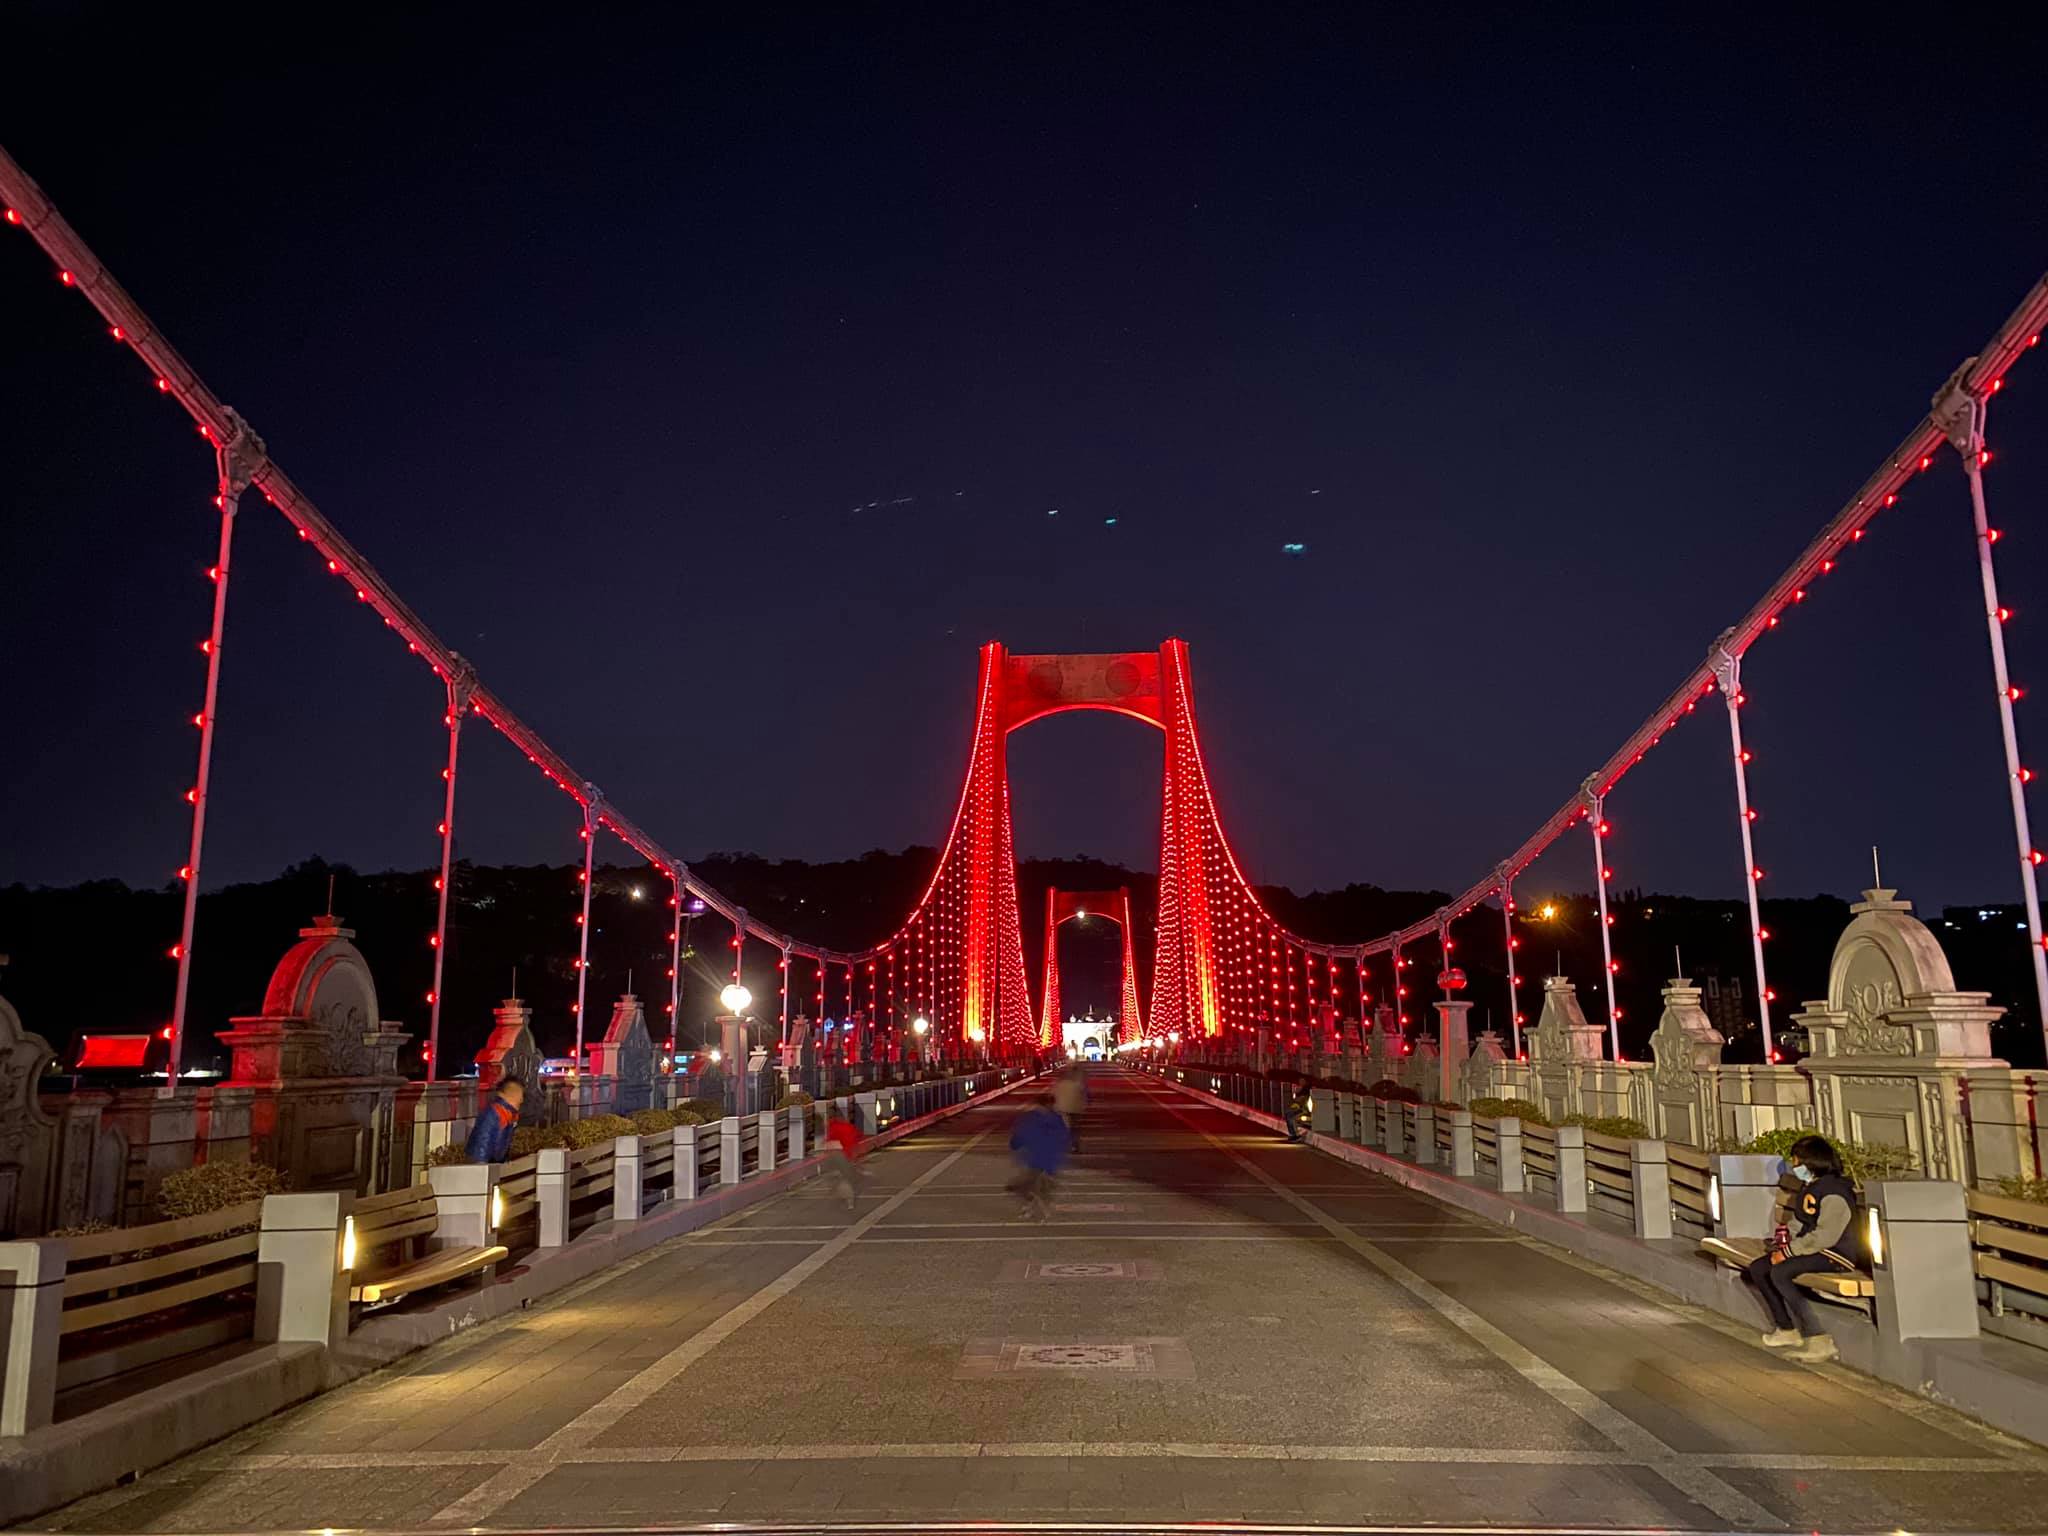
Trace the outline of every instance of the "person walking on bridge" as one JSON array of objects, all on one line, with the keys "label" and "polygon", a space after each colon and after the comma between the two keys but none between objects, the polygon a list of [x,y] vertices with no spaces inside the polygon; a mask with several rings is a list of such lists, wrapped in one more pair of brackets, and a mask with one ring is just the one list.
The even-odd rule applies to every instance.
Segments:
[{"label": "person walking on bridge", "polygon": [[520,1117],[525,1091],[523,1080],[515,1075],[508,1075],[499,1084],[495,1093],[476,1118],[465,1144],[465,1157],[470,1163],[487,1164],[503,1162],[509,1157],[512,1138]]},{"label": "person walking on bridge", "polygon": [[1009,1144],[1019,1166],[1019,1173],[1005,1188],[1023,1198],[1023,1217],[1042,1221],[1048,1218],[1057,1175],[1070,1152],[1071,1129],[1056,1107],[1050,1092],[1015,1122]]},{"label": "person walking on bridge", "polygon": [[830,1116],[825,1131],[825,1139],[830,1152],[830,1165],[840,1193],[849,1211],[854,1210],[865,1183],[865,1168],[861,1162],[863,1139],[860,1130],[842,1113],[835,1110]]},{"label": "person walking on bridge", "polygon": [[1077,1155],[1079,1151],[1079,1120],[1088,1103],[1083,1069],[1078,1063],[1071,1066],[1056,1079],[1052,1093],[1053,1105],[1067,1124],[1069,1135],[1069,1150]]}]

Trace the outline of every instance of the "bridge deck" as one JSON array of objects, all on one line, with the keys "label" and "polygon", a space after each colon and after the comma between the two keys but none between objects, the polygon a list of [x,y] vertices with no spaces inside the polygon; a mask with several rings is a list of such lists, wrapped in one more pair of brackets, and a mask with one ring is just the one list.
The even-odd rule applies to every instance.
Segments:
[{"label": "bridge deck", "polygon": [[485,1327],[157,1473],[37,1523],[72,1530],[244,1530],[268,1528],[965,1519],[1405,1523],[2018,1530],[2037,1526],[2048,1503],[2048,1457],[1836,1367],[1808,1368],[1768,1355],[1739,1330],[1369,1175],[1277,1141],[1148,1079],[1100,1072],[1084,1146],[1048,1225],[1020,1225],[1002,1189],[1014,1095],[883,1153],[856,1218],[815,1186],[663,1247],[520,1318]]}]

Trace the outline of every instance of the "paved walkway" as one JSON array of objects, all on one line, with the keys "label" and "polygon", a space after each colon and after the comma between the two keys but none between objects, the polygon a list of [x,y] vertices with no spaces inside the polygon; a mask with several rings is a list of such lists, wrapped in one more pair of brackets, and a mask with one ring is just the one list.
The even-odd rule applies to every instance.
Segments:
[{"label": "paved walkway", "polygon": [[1721,1320],[1250,1127],[1150,1079],[1102,1070],[1079,1156],[1048,1225],[1022,1225],[1002,1189],[1013,1094],[875,1156],[871,1191],[854,1215],[813,1185],[657,1249],[524,1315],[470,1333],[184,1461],[36,1523],[44,1529],[147,1531],[940,1520],[1258,1521],[1734,1528],[2038,1529],[2048,1505],[2048,1457],[1841,1369],[1785,1363]]}]

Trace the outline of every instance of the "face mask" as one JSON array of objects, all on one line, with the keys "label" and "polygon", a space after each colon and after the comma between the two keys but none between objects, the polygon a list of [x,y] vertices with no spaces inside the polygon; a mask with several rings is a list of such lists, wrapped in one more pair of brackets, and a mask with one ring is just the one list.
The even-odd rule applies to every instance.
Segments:
[{"label": "face mask", "polygon": [[1811,1183],[1816,1176],[1812,1169],[1802,1165],[1795,1165],[1792,1170],[1795,1176],[1803,1183]]}]

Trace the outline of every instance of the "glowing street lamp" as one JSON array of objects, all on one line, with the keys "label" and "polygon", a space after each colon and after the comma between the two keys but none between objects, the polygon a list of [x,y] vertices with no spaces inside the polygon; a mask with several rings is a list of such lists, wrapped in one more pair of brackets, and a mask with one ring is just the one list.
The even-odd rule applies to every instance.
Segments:
[{"label": "glowing street lamp", "polygon": [[727,1013],[736,1017],[742,1014],[752,1003],[752,995],[749,989],[736,982],[727,985],[720,993],[720,1001]]},{"label": "glowing street lamp", "polygon": [[920,1037],[927,1036],[931,1028],[930,1019],[920,1014],[914,1020],[912,1026],[913,1032]]}]

